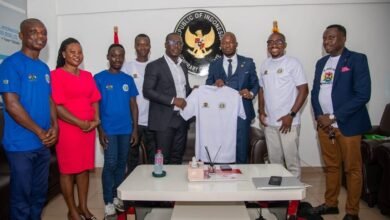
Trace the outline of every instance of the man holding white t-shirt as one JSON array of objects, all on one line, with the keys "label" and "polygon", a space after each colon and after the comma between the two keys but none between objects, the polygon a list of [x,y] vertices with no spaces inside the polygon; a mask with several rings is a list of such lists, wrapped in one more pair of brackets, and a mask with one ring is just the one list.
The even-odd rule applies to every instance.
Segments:
[{"label": "man holding white t-shirt", "polygon": [[258,97],[259,101],[259,117],[261,124],[265,126],[265,134],[269,158],[271,163],[285,164],[288,170],[295,176],[300,178],[301,172],[298,147],[300,126],[300,110],[308,94],[308,86],[302,65],[296,58],[285,55],[285,49],[287,45],[284,34],[276,32],[270,35],[267,42],[268,53],[272,56],[266,60],[261,64],[259,78],[260,88]]}]

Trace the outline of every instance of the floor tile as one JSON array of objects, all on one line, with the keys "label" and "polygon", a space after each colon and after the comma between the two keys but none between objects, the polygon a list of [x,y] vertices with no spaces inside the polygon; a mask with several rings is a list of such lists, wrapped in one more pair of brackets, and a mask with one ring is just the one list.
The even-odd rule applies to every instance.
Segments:
[{"label": "floor tile", "polygon": [[[305,201],[309,202],[314,206],[320,205],[324,202],[325,182],[325,177],[322,168],[314,167],[304,167],[302,170],[302,181],[312,186],[307,189]],[[104,206],[101,182],[101,177],[102,169],[98,168],[91,172],[90,173],[90,183],[88,199],[88,205],[91,212],[99,219],[103,219],[104,215]],[[67,208],[64,199],[60,193],[47,204],[43,212],[42,219],[45,220],[67,220]],[[377,207],[370,208],[362,199],[360,202],[360,211],[359,215],[361,220],[389,220],[390,217],[382,215]],[[342,187],[340,191],[339,204],[340,214],[336,215],[325,215],[323,216],[325,220],[342,220],[345,214],[344,207],[346,199],[346,190]],[[251,217],[256,216],[253,210]],[[270,214],[265,210],[265,214]]]}]

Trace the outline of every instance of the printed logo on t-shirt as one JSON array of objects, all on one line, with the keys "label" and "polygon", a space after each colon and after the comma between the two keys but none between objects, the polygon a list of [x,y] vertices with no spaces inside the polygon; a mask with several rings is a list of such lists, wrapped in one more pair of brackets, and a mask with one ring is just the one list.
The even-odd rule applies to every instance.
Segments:
[{"label": "printed logo on t-shirt", "polygon": [[122,87],[123,91],[128,92],[129,90],[129,88],[128,84],[124,84]]},{"label": "printed logo on t-shirt", "polygon": [[28,77],[29,81],[36,81],[37,80],[37,76],[34,74],[30,73],[29,75],[28,73]]},{"label": "printed logo on t-shirt", "polygon": [[328,69],[324,69],[323,73],[322,71],[321,80],[321,84],[332,84],[334,79],[334,75],[335,69],[331,68],[326,68]]},{"label": "printed logo on t-shirt", "polygon": [[50,78],[49,74],[45,74],[45,78],[47,83],[50,84]]},{"label": "printed logo on t-shirt", "polygon": [[115,87],[113,85],[109,84],[108,84],[104,87],[108,90],[111,90]]},{"label": "printed logo on t-shirt", "polygon": [[9,80],[5,79],[2,81],[3,84],[8,85],[9,84]]}]

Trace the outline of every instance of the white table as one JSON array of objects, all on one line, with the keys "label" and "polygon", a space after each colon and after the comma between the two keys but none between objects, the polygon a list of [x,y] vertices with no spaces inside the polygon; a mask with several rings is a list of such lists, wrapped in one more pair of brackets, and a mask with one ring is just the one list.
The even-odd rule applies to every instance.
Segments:
[{"label": "white table", "polygon": [[270,201],[293,200],[301,200],[305,198],[305,189],[264,190],[259,190],[255,188],[252,182],[252,177],[268,177],[272,175],[285,176],[291,176],[291,173],[282,166],[278,164],[250,164],[246,165],[232,165],[232,167],[241,169],[242,173],[247,176],[246,180],[237,181],[215,182],[189,182],[187,178],[187,165],[165,165],[163,169],[167,171],[167,176],[162,178],[156,178],[152,176],[153,165],[143,165],[137,166],[135,170],[130,174],[118,188],[118,197],[123,200],[142,201],[185,201],[212,202],[235,201]]},{"label": "white table", "polygon": [[[118,197],[123,200],[142,201],[176,201],[172,216],[172,220],[179,219],[208,219],[212,215],[217,219],[249,219],[247,212],[243,211],[245,208],[243,201],[266,201],[301,200],[305,198],[306,189],[260,190],[256,189],[252,182],[252,177],[268,177],[273,175],[282,176],[292,176],[292,174],[279,164],[251,164],[247,165],[231,165],[233,169],[238,167],[245,177],[244,180],[205,182],[189,182],[187,178],[187,165],[165,165],[164,169],[167,173],[166,177],[158,178],[152,177],[153,165],[140,165],[130,174],[118,188]],[[228,212],[233,210],[234,214],[226,215]],[[204,215],[197,215],[202,212]],[[216,205],[215,202],[221,202]],[[229,216],[234,218],[228,218]]]}]

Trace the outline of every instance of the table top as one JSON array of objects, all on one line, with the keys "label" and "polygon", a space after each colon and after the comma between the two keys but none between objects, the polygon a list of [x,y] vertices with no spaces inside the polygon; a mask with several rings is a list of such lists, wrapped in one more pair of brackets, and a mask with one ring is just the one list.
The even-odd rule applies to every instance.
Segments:
[{"label": "table top", "polygon": [[189,182],[187,176],[187,169],[188,165],[165,165],[164,169],[167,173],[166,177],[158,178],[152,176],[153,165],[139,165],[122,183],[118,188],[118,197],[123,200],[142,201],[222,201],[270,201],[293,200],[301,200],[305,198],[306,189],[289,189],[267,190],[259,190],[255,188],[252,181],[252,177],[268,177],[273,175],[280,176],[292,176],[292,174],[279,164],[247,164],[245,165],[231,165],[233,169],[238,168],[246,176],[245,180],[229,181],[203,182]]}]

